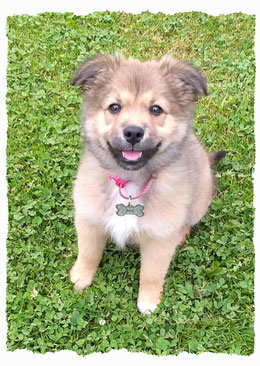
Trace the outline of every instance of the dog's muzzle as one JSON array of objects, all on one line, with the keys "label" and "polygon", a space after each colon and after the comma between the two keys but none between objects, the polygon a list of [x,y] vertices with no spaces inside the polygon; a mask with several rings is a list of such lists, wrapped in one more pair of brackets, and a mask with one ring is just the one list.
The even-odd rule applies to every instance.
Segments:
[{"label": "dog's muzzle", "polygon": [[127,170],[137,170],[141,168],[146,165],[149,160],[156,154],[159,149],[161,142],[157,142],[152,138],[148,138],[144,139],[144,132],[142,128],[136,127],[127,127],[124,131],[124,139],[116,138],[112,140],[107,142],[109,150],[116,161],[121,167]]}]

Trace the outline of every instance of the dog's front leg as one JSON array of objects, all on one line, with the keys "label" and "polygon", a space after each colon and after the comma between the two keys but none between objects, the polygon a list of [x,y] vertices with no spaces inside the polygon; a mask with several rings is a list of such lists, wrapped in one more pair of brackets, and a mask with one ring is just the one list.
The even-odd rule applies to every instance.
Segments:
[{"label": "dog's front leg", "polygon": [[81,291],[92,284],[94,276],[98,268],[103,252],[106,242],[107,237],[101,231],[98,227],[90,224],[87,220],[83,219],[75,218],[75,227],[77,232],[78,240],[78,256],[76,261],[72,267],[70,271],[70,277],[71,281],[75,284],[74,289]]},{"label": "dog's front leg", "polygon": [[177,246],[183,242],[186,236],[187,230],[181,230],[179,233],[166,240],[162,239],[158,240],[146,237],[142,237],[140,241],[139,240],[141,255],[141,262],[140,281],[137,305],[140,312],[145,315],[150,315],[150,313],[154,311],[161,300],[165,278],[172,258],[175,252]]}]

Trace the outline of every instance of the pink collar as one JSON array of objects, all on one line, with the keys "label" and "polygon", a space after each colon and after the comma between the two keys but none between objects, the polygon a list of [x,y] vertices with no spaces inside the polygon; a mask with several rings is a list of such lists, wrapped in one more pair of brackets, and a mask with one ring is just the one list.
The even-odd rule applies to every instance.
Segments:
[{"label": "pink collar", "polygon": [[109,174],[109,178],[110,180],[114,180],[116,185],[119,187],[119,192],[122,197],[128,200],[133,200],[138,198],[144,195],[150,188],[153,182],[156,178],[155,176],[151,176],[144,188],[140,194],[134,197],[130,196],[132,195],[126,196],[122,193],[121,189],[125,187],[128,182],[130,182],[130,180],[125,180]]}]

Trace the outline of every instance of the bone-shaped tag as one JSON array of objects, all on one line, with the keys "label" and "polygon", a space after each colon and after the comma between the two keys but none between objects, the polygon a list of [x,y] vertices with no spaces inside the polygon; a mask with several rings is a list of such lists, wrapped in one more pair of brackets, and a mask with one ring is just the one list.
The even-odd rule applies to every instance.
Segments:
[{"label": "bone-shaped tag", "polygon": [[120,204],[116,205],[117,210],[116,213],[118,216],[131,215],[135,215],[139,217],[145,216],[144,215],[144,206],[139,204],[135,206],[133,206],[129,203],[126,207],[124,204]]}]

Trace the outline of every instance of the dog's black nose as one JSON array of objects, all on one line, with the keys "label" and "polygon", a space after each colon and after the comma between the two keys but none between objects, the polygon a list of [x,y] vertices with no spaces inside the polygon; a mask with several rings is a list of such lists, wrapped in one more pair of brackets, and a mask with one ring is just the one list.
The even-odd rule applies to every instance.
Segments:
[{"label": "dog's black nose", "polygon": [[133,145],[139,142],[140,142],[144,135],[144,131],[141,127],[135,126],[129,126],[124,129],[123,133],[126,140]]}]

